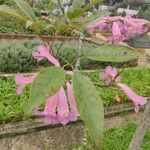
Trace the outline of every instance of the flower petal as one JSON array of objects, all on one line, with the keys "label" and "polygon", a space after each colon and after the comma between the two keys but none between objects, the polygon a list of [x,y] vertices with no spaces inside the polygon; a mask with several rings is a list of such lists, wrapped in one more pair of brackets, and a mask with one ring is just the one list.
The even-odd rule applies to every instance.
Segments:
[{"label": "flower petal", "polygon": [[125,96],[126,94],[128,98],[132,100],[135,106],[135,111],[138,112],[139,108],[138,108],[140,104],[141,106],[146,104],[148,99],[148,97],[144,97],[136,94],[131,88],[126,85],[121,83],[117,83],[117,84],[125,94]]},{"label": "flower petal", "polygon": [[78,111],[77,110],[75,99],[73,92],[73,88],[71,84],[68,82],[67,83],[67,94],[70,107],[69,118],[70,121],[76,121],[79,115]]},{"label": "flower petal", "polygon": [[117,75],[119,74],[119,73],[117,69],[110,66],[107,66],[105,70],[101,73],[99,75],[102,80],[106,81],[106,85],[110,85],[113,83],[111,82],[116,82],[116,84],[119,80],[120,82],[121,77]]},{"label": "flower petal", "polygon": [[15,82],[18,86],[16,92],[19,94],[21,94],[23,90],[26,86],[27,85],[32,83],[35,78],[36,78],[37,74],[33,74],[32,76],[26,77],[21,74],[17,74],[15,77]]},{"label": "flower petal", "polygon": [[35,113],[35,115],[42,117],[43,115],[44,119],[44,122],[47,124],[53,124],[58,123],[57,118],[56,109],[58,102],[58,91],[57,93],[47,99],[45,106],[44,111],[40,111],[36,110]]},{"label": "flower petal", "polygon": [[61,87],[59,91],[59,95],[57,109],[57,114],[58,114],[57,118],[61,124],[65,125],[66,124],[69,122],[69,111],[68,107],[66,94],[63,87]]},{"label": "flower petal", "polygon": [[38,46],[38,47],[36,52],[32,52],[34,53],[32,54],[34,58],[38,60],[39,61],[45,58],[46,58],[54,65],[59,67],[60,65],[58,60],[51,54],[49,49],[47,49],[49,48],[43,45],[42,45]]}]

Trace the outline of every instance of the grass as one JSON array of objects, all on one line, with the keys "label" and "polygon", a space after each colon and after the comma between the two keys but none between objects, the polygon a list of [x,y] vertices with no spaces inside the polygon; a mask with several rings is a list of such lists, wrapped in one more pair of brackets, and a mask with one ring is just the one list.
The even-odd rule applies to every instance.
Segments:
[{"label": "grass", "polygon": [[[21,96],[18,96],[15,91],[15,86],[14,79],[11,77],[0,77],[0,123],[11,121],[19,120],[23,118],[24,116],[23,111],[24,113],[24,107],[29,97],[29,87],[27,88],[26,89]],[[150,77],[149,79],[150,72],[150,68],[141,68],[135,69],[129,68],[131,69],[125,69],[122,74],[122,82],[127,84],[139,94],[145,96],[149,96],[150,94]],[[119,95],[122,101],[121,103],[129,102],[123,93],[118,90],[111,89],[98,87],[99,88],[97,88],[103,101],[105,105],[111,105],[116,103],[114,99],[115,95]],[[95,82],[102,83],[103,85],[103,81],[100,80],[98,76],[99,71],[96,71],[92,73],[83,73],[88,76]]]},{"label": "grass", "polygon": [[[121,82],[126,84],[130,86],[134,91],[141,95],[145,96],[149,96],[150,94],[150,68],[128,68],[124,70],[121,75],[122,77],[122,78]],[[117,94],[121,98],[122,102],[127,101],[128,101],[127,97],[121,92],[118,90],[110,88],[108,88],[102,87],[104,88],[99,87],[97,88],[99,92],[102,99],[106,105],[114,104],[115,103],[114,98]],[[99,71],[95,71],[94,73],[85,73],[93,80],[91,81],[97,82],[101,84],[104,84],[104,82],[98,78]]]},{"label": "grass", "polygon": [[[105,130],[103,140],[103,150],[127,150],[130,142],[134,133],[136,128],[136,124],[132,123],[129,123],[122,125],[118,127],[116,127],[109,129]],[[150,132],[147,132],[147,133],[142,144],[141,150],[149,150],[150,148]],[[91,150],[91,149],[87,147],[89,146],[81,146],[75,149],[72,150]]]}]

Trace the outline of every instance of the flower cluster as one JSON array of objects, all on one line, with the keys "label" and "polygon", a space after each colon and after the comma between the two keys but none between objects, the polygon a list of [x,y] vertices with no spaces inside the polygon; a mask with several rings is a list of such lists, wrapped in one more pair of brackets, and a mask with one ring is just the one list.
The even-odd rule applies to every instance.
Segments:
[{"label": "flower cluster", "polygon": [[110,86],[111,85],[113,84],[111,83],[115,83],[124,93],[133,103],[134,104],[134,108],[135,112],[138,112],[139,110],[139,105],[141,105],[141,106],[146,104],[148,99],[148,97],[144,97],[137,94],[129,87],[127,85],[120,83],[121,78],[117,69],[110,66],[109,66],[101,73],[100,74],[100,78],[106,82],[106,84]]},{"label": "flower cluster", "polygon": [[[71,85],[68,81],[66,84],[67,90],[67,96],[63,87],[60,88],[54,95],[47,98],[44,110],[42,111],[35,110],[35,115],[39,116],[44,117],[44,122],[47,124],[51,124],[60,123],[64,125],[68,123],[70,121],[76,121],[79,115],[78,111],[77,110],[75,99],[74,97],[72,83]],[[37,49],[37,51],[33,53],[33,57],[39,61],[40,61],[45,58],[46,58],[54,65],[58,67],[60,66],[59,61],[54,57],[46,46],[40,45]],[[26,85],[31,84],[34,80],[36,78],[37,74],[33,74],[32,76],[25,77],[21,74],[17,74],[15,77],[15,81],[18,86],[16,92],[19,94],[21,94]],[[72,72],[66,72],[70,75],[72,75],[74,73]]]},{"label": "flower cluster", "polygon": [[[47,99],[47,100],[44,111],[40,112],[41,111],[37,111],[34,113],[38,116],[43,116],[44,118],[44,122],[47,124],[51,124],[60,123],[64,125],[68,123],[70,121],[76,121],[79,115],[77,111],[75,100],[73,93],[73,89],[71,84],[68,81],[66,85],[67,87],[67,97],[64,89],[62,86],[60,89],[57,93]],[[70,107],[70,111],[69,109]]]},{"label": "flower cluster", "polygon": [[119,75],[119,73],[117,69],[115,68],[110,67],[112,66],[108,66],[103,72],[99,74],[99,75],[101,79],[106,81],[106,85],[112,85],[113,81],[116,82],[120,82],[121,78]]},{"label": "flower cluster", "polygon": [[87,30],[91,33],[95,30],[93,29],[97,29],[101,31],[107,31],[111,33],[110,37],[109,35],[108,37],[108,41],[111,43],[118,44],[122,41],[124,41],[134,37],[135,36],[140,35],[144,33],[148,30],[149,22],[146,20],[142,19],[132,18],[128,16],[124,17],[118,16],[110,17],[112,16],[108,16],[104,17],[99,20],[88,25]]}]

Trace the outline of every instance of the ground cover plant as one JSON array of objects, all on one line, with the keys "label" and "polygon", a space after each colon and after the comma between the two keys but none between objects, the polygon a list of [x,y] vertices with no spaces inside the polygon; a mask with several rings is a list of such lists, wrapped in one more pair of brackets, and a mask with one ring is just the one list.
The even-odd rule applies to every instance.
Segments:
[{"label": "ground cover plant", "polygon": [[[129,122],[125,124],[120,126],[114,127],[109,129],[105,129],[104,133],[103,146],[103,150],[127,150],[128,148],[128,146],[136,129],[137,125],[135,123]],[[150,136],[150,132],[147,132],[147,133],[143,141],[142,145],[141,150],[149,150],[150,141],[149,140]],[[88,143],[87,145],[78,147],[79,148],[75,148],[72,150],[92,150],[90,149],[92,148],[88,147]]]},{"label": "ground cover plant", "polygon": [[[20,0],[13,0],[21,11],[17,11],[6,5],[0,5],[0,12],[8,15],[24,23],[26,28],[30,28],[40,37],[44,44],[38,46],[35,52],[32,53],[33,58],[38,61],[45,59],[49,61],[52,66],[41,69],[41,71],[28,76],[24,76],[20,73],[15,76],[15,81],[17,85],[16,93],[20,95],[27,85],[31,84],[30,93],[25,112],[26,115],[36,114],[35,115],[43,118],[45,123],[49,125],[59,123],[65,126],[68,122],[76,121],[80,115],[87,128],[88,138],[92,148],[98,150],[102,149],[103,126],[104,118],[104,112],[103,103],[98,91],[97,90],[95,84],[102,86],[101,84],[93,82],[91,79],[79,72],[81,61],[84,57],[92,60],[108,62],[124,62],[136,59],[144,55],[143,52],[127,45],[124,41],[147,32],[149,28],[149,21],[130,17],[132,16],[107,16],[103,17],[97,16],[97,20],[91,20],[91,17],[95,17],[95,13],[89,17],[85,17],[87,11],[97,4],[101,2],[100,0],[94,0],[86,5],[83,5],[83,1],[78,1],[74,0],[69,8],[66,11],[59,0],[57,2],[61,12],[56,16],[49,16],[45,19],[42,19],[38,16],[36,16],[31,6],[26,1]],[[148,103],[144,115],[148,116],[150,104],[148,100],[148,96],[139,95],[126,84],[123,82],[121,74],[122,74],[123,70],[119,70],[109,65],[106,69],[99,73],[99,77],[104,81],[104,87],[120,89],[132,102],[136,113],[139,111],[139,106],[142,106]],[[58,47],[56,53],[53,47],[54,42],[45,39],[42,34],[46,31],[52,30],[54,36],[64,33],[67,35],[71,32],[75,34],[78,38],[79,45],[78,49],[79,49],[75,63],[75,64],[69,62],[59,55],[59,49]],[[93,40],[94,36],[97,40],[97,47],[84,51],[83,46],[83,39]],[[140,144],[148,127],[147,125],[142,136],[136,143],[133,139],[131,143],[132,147],[136,146],[140,147]],[[40,106],[45,100],[45,107],[41,111]],[[90,39],[86,37],[85,31],[90,33]],[[140,124],[143,126],[147,124],[146,119]],[[65,63],[64,65],[60,64],[60,57]],[[72,69],[68,71],[67,68],[68,66]],[[70,78],[66,78],[69,74]],[[109,34],[102,34],[106,32]],[[128,149],[134,149],[133,147]]]},{"label": "ground cover plant", "polygon": [[[6,122],[21,120],[24,118],[24,113],[25,107],[23,107],[27,104],[29,97],[29,88],[26,88],[25,92],[20,96],[17,95],[15,90],[16,86],[14,81],[14,77],[0,77],[0,108],[1,106],[0,115],[0,121],[1,123]],[[150,87],[150,79],[149,81],[150,68],[126,68],[122,73],[122,78],[123,82],[127,84],[131,87],[139,94],[145,96],[149,95]],[[125,103],[129,103],[129,101],[124,94],[117,89],[98,87],[97,85],[97,89],[101,97],[105,106],[110,106],[116,104]],[[88,72],[82,72],[82,74],[86,75],[91,78],[92,82],[104,84],[104,82],[100,79],[98,75],[100,71],[101,70],[95,70],[95,71],[87,73]],[[121,98],[121,102],[117,103],[114,99],[117,94]]]}]

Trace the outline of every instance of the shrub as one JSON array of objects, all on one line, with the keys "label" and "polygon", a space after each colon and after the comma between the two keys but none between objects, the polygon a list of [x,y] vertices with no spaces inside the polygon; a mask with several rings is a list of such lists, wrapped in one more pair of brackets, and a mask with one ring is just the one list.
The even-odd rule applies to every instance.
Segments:
[{"label": "shrub", "polygon": [[25,29],[24,24],[20,22],[12,20],[12,19],[8,17],[4,17],[4,16],[2,17],[0,13],[0,33],[6,33],[13,34],[11,33],[18,34],[29,34],[33,33],[31,30],[27,29]]},{"label": "shrub", "polygon": [[[25,41],[16,41],[10,42],[6,41],[2,41],[0,47],[0,71],[3,72],[19,72],[17,71],[23,72],[32,71],[36,69],[41,66],[48,66],[49,64],[50,63],[46,60],[44,60],[39,63],[33,59],[32,54],[33,51],[37,49],[36,48],[39,44],[43,43],[39,40],[30,40],[32,41],[27,40]],[[70,41],[72,42],[66,42],[61,48],[58,54],[70,63],[72,63],[74,64],[77,57],[78,51],[78,42],[74,41]],[[117,67],[128,66],[135,66],[137,61],[133,61],[122,63],[111,63],[101,62],[90,60],[85,58],[81,60],[81,65],[82,69],[94,69],[103,68],[108,65],[117,66]],[[84,42],[83,47],[83,51],[82,56],[84,53],[84,51],[88,50],[86,49],[91,49],[96,46],[89,44],[85,44]],[[55,42],[54,47],[55,52],[57,52],[57,50],[60,46],[60,42]],[[63,65],[67,64],[66,63],[65,61],[60,59],[60,63]]]},{"label": "shrub", "polygon": [[27,71],[31,70],[36,67],[38,66],[38,64],[32,57],[32,53],[35,49],[35,47],[41,42],[39,41],[30,41],[32,42],[26,41],[20,42],[16,41],[12,42],[2,41],[0,47],[0,71],[11,72],[23,71]]}]

